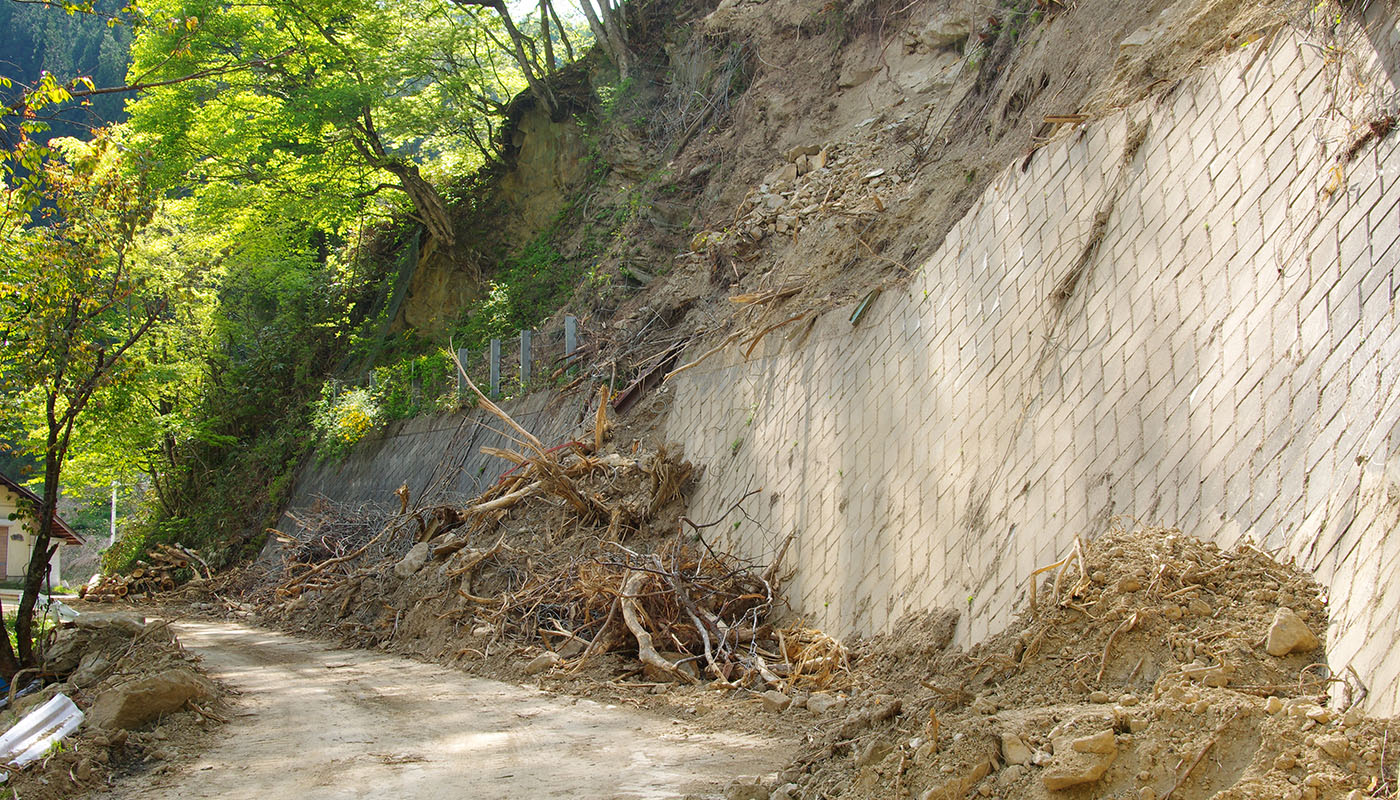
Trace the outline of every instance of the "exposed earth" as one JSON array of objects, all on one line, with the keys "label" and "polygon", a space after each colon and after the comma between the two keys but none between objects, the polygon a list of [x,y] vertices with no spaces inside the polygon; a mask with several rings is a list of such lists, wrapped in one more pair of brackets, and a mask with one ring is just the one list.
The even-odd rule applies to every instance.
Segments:
[{"label": "exposed earth", "polygon": [[720,789],[737,775],[766,773],[780,768],[791,755],[792,743],[749,735],[701,732],[648,713],[479,678],[395,656],[360,650],[339,650],[320,643],[235,622],[181,622],[175,627],[184,646],[199,656],[209,674],[233,691],[228,722],[196,759],[120,780],[100,798],[212,798],[274,800],[326,797],[461,798],[667,798]]}]

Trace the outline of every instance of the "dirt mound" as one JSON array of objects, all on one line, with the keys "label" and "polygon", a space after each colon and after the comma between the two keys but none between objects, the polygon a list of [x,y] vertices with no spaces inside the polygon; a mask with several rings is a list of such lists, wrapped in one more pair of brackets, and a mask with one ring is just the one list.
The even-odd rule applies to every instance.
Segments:
[{"label": "dirt mound", "polygon": [[[1117,531],[1083,548],[1056,567],[1011,629],[966,652],[928,653],[947,638],[945,615],[923,615],[857,647],[855,712],[897,702],[902,714],[848,737],[838,728],[817,733],[789,776],[797,781],[805,797],[864,797],[1143,798],[1351,798],[1391,796],[1395,748],[1386,749],[1388,726],[1346,708],[1360,696],[1358,687],[1328,673],[1316,636],[1326,628],[1326,614],[1316,586],[1308,577],[1249,546],[1228,553],[1172,530]],[[1340,712],[1326,708],[1329,687],[1342,697]]]},{"label": "dirt mound", "polygon": [[80,602],[78,619],[53,631],[44,648],[44,668],[40,675],[47,685],[33,694],[18,698],[4,714],[3,725],[7,730],[29,712],[58,694],[66,695],[86,713],[85,724],[41,759],[9,777],[4,789],[28,800],[67,798],[106,785],[115,775],[164,769],[167,762],[203,748],[209,726],[227,721],[219,712],[220,686],[204,677],[171,631],[168,621],[149,622],[135,613],[105,613]]}]

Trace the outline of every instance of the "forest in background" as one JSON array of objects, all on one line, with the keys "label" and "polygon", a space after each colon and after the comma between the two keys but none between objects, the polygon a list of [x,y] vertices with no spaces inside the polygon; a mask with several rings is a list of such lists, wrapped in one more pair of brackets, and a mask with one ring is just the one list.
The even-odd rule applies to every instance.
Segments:
[{"label": "forest in background", "polygon": [[[167,0],[130,4],[0,1],[4,205],[0,225],[0,326],[6,345],[0,361],[0,433],[9,467],[20,469],[44,500],[29,524],[43,535],[61,496],[78,515],[104,505],[114,480],[123,491],[122,541],[105,555],[108,569],[121,569],[159,541],[205,547],[222,563],[249,555],[289,492],[297,467],[317,446],[333,455],[388,419],[452,407],[460,400],[421,386],[426,364],[447,375],[446,348],[540,321],[569,300],[580,266],[607,236],[594,235],[569,264],[552,241],[562,225],[512,248],[462,224],[488,206],[511,153],[510,127],[528,106],[588,128],[608,98],[632,84],[625,8],[600,0],[583,3],[583,16],[545,0],[523,11],[476,0],[222,2]],[[477,287],[446,335],[429,338],[390,325],[390,293],[407,257],[464,271]],[[625,215],[608,209],[598,216],[613,229]]]}]

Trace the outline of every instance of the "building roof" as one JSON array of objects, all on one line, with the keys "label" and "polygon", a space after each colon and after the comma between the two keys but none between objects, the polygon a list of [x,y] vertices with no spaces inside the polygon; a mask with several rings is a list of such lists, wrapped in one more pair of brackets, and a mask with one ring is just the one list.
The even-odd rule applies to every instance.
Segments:
[{"label": "building roof", "polygon": [[[34,492],[15,481],[5,474],[0,473],[0,484],[9,489],[18,495],[37,504],[41,503],[40,499]],[[60,517],[55,515],[54,519],[55,527],[55,532],[69,544],[78,545],[84,544],[85,540],[79,535]]]}]

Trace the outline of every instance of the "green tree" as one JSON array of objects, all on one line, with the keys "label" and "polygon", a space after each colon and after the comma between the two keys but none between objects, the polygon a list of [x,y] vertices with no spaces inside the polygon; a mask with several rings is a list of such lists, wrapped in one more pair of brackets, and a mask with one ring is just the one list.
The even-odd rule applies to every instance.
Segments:
[{"label": "green tree", "polygon": [[75,430],[96,394],[126,379],[133,367],[132,349],[169,313],[168,284],[151,280],[134,270],[130,252],[138,231],[149,221],[154,207],[152,194],[140,170],[123,171],[121,151],[111,139],[101,135],[89,144],[70,139],[57,142],[58,153],[37,165],[38,181],[19,187],[4,182],[5,205],[0,220],[0,339],[5,343],[0,359],[1,418],[32,432],[33,449],[43,453],[42,492],[30,522],[35,538],[16,620],[18,651],[12,651],[7,640],[0,640],[0,674],[9,676],[34,662],[32,634],[33,609],[55,548],[50,545],[64,468],[71,451]]},{"label": "green tree", "polygon": [[[146,91],[130,108],[132,128],[154,149],[166,184],[228,195],[255,185],[273,186],[284,215],[311,223],[313,231],[341,233],[366,211],[365,200],[387,192],[407,199],[407,214],[425,228],[424,257],[446,259],[458,267],[475,268],[475,255],[459,241],[445,199],[434,183],[436,167],[466,139],[485,155],[491,148],[492,115],[499,115],[520,74],[482,44],[494,35],[489,24],[467,19],[450,4],[431,0],[387,4],[363,0],[273,0],[269,1],[159,0],[146,10],[154,17],[198,20],[190,30],[146,28],[133,44],[132,83],[209,71],[233,58],[256,61],[258,66],[233,74],[221,74]],[[367,210],[394,213],[396,205]],[[457,170],[479,165],[456,162]]]}]

